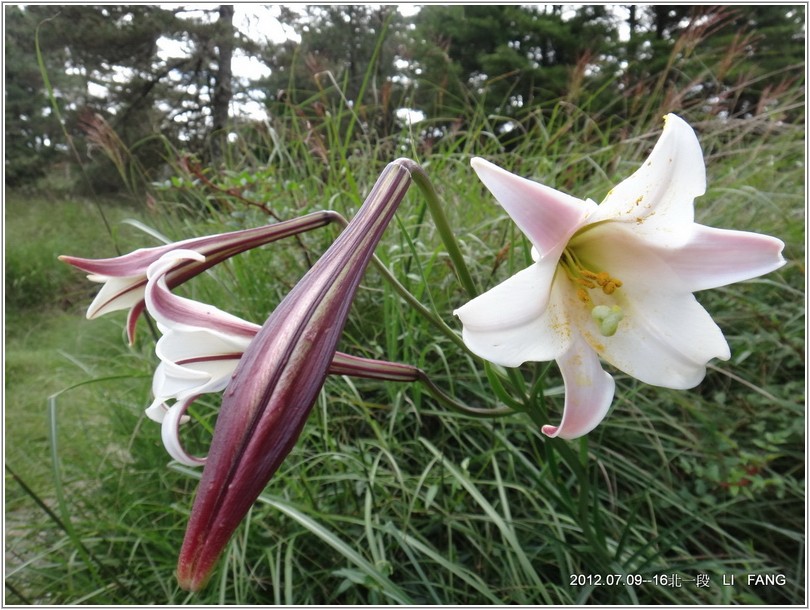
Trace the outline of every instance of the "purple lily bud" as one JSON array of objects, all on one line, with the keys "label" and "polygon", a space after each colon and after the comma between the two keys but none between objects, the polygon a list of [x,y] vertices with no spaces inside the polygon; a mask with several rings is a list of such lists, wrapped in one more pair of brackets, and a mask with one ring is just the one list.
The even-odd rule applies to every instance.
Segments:
[{"label": "purple lily bud", "polygon": [[357,288],[375,248],[410,184],[410,160],[396,160],[386,167],[360,210],[338,238],[274,311],[245,351],[224,394],[211,445],[178,561],[177,576],[181,586],[191,591],[204,587],[232,534],[296,442],[328,373]]}]

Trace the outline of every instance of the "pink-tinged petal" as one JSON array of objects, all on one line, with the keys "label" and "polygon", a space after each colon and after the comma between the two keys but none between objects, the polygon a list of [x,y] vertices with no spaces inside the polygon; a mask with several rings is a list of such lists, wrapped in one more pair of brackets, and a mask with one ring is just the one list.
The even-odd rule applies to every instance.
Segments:
[{"label": "pink-tinged petal", "polygon": [[565,386],[565,402],[562,420],[559,426],[547,425],[542,427],[542,432],[550,437],[559,437],[565,439],[572,439],[585,435],[596,427],[608,413],[615,391],[615,380],[602,369],[598,356],[582,337],[576,336],[571,342],[567,350],[556,359],[562,374]]},{"label": "pink-tinged petal", "polygon": [[682,118],[670,113],[666,118],[663,133],[648,158],[636,172],[612,189],[591,218],[591,222],[610,220],[631,223],[638,234],[660,243],[679,245],[688,239],[694,218],[694,199],[705,193],[706,187],[705,167],[701,147],[693,130]]},{"label": "pink-tinged petal", "polygon": [[179,249],[192,250],[204,255],[212,265],[238,253],[305,231],[326,225],[340,218],[335,212],[321,211],[290,220],[248,229],[213,235],[188,239],[155,247],[142,248],[121,256],[102,259],[88,259],[64,255],[57,257],[62,261],[93,275],[105,277],[127,277],[145,275],[149,266],[168,252]]},{"label": "pink-tinged petal", "polygon": [[[150,279],[146,293],[146,300],[164,335],[157,343],[155,351],[161,361],[153,376],[153,392],[155,399],[146,412],[148,417],[162,423],[162,438],[167,452],[178,462],[191,466],[203,465],[206,460],[187,454],[180,441],[178,427],[189,418],[184,415],[188,405],[200,394],[221,391],[227,386],[240,358],[260,327],[213,307],[171,294],[166,284],[166,276],[176,265],[188,260],[200,261],[203,257],[197,253],[179,250],[167,253],[149,268]],[[165,402],[174,398],[176,403],[167,409]]]},{"label": "pink-tinged petal", "polygon": [[[166,277],[176,266],[188,260],[201,261],[202,255],[192,251],[177,250],[165,254],[148,269],[149,280],[145,294],[146,304],[163,334],[156,346],[156,354],[161,360],[153,378],[154,405],[172,399],[182,400],[192,395],[218,391],[225,388],[242,354],[258,331],[260,327],[211,306],[177,296],[171,293],[166,284]],[[160,418],[160,411],[147,411]]]},{"label": "pink-tinged petal", "polygon": [[695,224],[692,235],[688,242],[676,249],[658,248],[659,254],[684,281],[692,292],[714,288],[754,278],[778,269],[786,263],[781,253],[785,243],[774,237],[747,232],[714,228]]},{"label": "pink-tinged petal", "polygon": [[223,334],[251,338],[255,335],[259,326],[247,322],[215,307],[174,295],[167,286],[165,276],[173,270],[178,264],[185,260],[204,261],[204,257],[196,252],[188,250],[175,250],[165,254],[159,261],[151,265],[147,273],[149,280],[145,293],[146,307],[162,329],[196,329],[200,328],[211,329]]},{"label": "pink-tinged petal", "polygon": [[581,200],[551,188],[513,174],[481,158],[473,158],[471,164],[477,175],[536,248],[542,257],[558,257],[568,240],[585,222],[587,218],[597,207],[593,202]]},{"label": "pink-tinged petal", "polygon": [[166,278],[167,287],[175,287],[205,270],[236,254],[300,232],[310,230],[343,219],[336,212],[322,211],[290,220],[246,230],[190,239],[157,247],[140,249],[122,256],[104,259],[86,259],[64,255],[57,258],[62,261],[89,273],[88,280],[105,284],[88,309],[87,318],[93,318],[117,310],[130,309],[127,325],[127,333],[130,344],[134,341],[135,324],[143,306],[143,296],[147,270],[164,255],[174,250],[190,250],[201,254],[203,258],[178,261]]},{"label": "pink-tinged petal", "polygon": [[162,420],[161,431],[161,436],[164,446],[171,457],[178,462],[185,465],[193,467],[199,466],[205,464],[206,459],[190,455],[183,447],[179,437],[179,426],[186,418],[185,413],[188,407],[196,397],[192,397],[183,401],[178,401],[169,408]]},{"label": "pink-tinged petal", "polygon": [[[462,338],[469,349],[477,355],[496,364],[509,367],[516,367],[528,361],[546,361],[555,359],[568,348],[572,337],[572,329],[568,321],[565,302],[562,297],[560,282],[554,280],[545,308],[537,308],[531,299],[535,296],[539,300],[545,296],[532,290],[538,276],[542,276],[548,271],[533,269],[544,264],[540,261],[505,282],[466,304],[456,312],[463,324]],[[513,319],[501,315],[500,307],[522,314]],[[521,300],[522,310],[515,307],[517,300]],[[490,325],[489,320],[498,321]]]},{"label": "pink-tinged petal", "polygon": [[57,257],[62,261],[101,279],[95,279],[88,277],[92,281],[103,281],[104,278],[141,276],[145,275],[147,268],[164,254],[177,247],[174,243],[162,246],[149,248],[142,248],[121,256],[101,259],[88,259],[64,255]]}]

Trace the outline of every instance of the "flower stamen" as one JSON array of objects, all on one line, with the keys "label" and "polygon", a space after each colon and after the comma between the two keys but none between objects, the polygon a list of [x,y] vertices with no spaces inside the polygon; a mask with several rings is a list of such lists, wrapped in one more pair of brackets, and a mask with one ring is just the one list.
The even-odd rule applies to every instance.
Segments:
[{"label": "flower stamen", "polygon": [[[559,263],[565,271],[570,280],[575,283],[588,289],[592,289],[599,286],[604,294],[609,295],[614,294],[615,290],[623,285],[623,281],[613,277],[608,273],[604,271],[594,272],[584,266],[579,260],[575,253],[569,249],[565,249]],[[578,287],[577,294],[583,302],[590,302],[590,298],[585,294],[583,299],[583,289]]]}]

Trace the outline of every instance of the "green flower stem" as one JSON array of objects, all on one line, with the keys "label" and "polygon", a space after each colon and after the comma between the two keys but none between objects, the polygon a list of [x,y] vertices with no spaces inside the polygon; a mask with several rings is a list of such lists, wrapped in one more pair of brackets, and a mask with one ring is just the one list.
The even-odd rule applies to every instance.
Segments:
[{"label": "green flower stem", "polygon": [[458,278],[470,298],[478,296],[478,290],[466,265],[465,261],[443,209],[438,196],[426,173],[421,166],[412,161],[406,165],[414,182],[422,193],[426,200],[436,228],[443,242],[452,262]]},{"label": "green flower stem", "polygon": [[[420,314],[437,328],[449,339],[457,346],[467,351],[469,351],[459,335],[437,315],[426,307],[399,281],[376,255],[372,255],[371,263],[381,274],[384,278],[393,288],[397,294]],[[335,222],[345,228],[349,222],[342,216],[336,212],[332,212],[332,217]]]},{"label": "green flower stem", "polygon": [[419,380],[428,390],[433,397],[442,404],[455,411],[468,415],[485,418],[490,417],[499,417],[515,413],[513,409],[507,406],[488,408],[471,407],[456,400],[432,382],[425,372],[417,368],[416,371]]},{"label": "green flower stem", "polygon": [[[480,294],[466,264],[437,193],[423,168],[419,164],[406,159],[402,159],[404,166],[409,170],[412,179],[424,196],[438,233],[446,248],[458,278],[469,298],[474,298]],[[493,367],[494,372],[501,377],[508,377],[515,389],[519,390],[525,386],[518,370],[510,368],[506,373],[499,367]],[[470,351],[459,336],[443,322],[439,322],[452,333],[454,343],[478,359],[482,360]],[[526,393],[521,391],[522,395]]]},{"label": "green flower stem", "polygon": [[[450,257],[459,280],[470,298],[475,298],[479,293],[465,262],[438,196],[424,169],[413,161],[402,159],[403,164],[409,171],[414,182],[419,188],[426,200],[435,225]],[[514,390],[525,400],[526,392],[525,383],[518,369],[511,368],[505,371],[499,367],[491,367],[486,363],[491,385],[495,377],[508,378]],[[453,332],[454,342],[470,354],[469,350],[457,334]],[[526,412],[535,411],[530,405],[526,405]]]}]

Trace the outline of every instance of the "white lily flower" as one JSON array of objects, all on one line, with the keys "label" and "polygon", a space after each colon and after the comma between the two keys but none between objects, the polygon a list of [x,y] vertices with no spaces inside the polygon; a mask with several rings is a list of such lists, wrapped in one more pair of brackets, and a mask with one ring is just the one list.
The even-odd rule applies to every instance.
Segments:
[{"label": "white lily flower", "polygon": [[198,252],[180,249],[169,251],[149,267],[147,274],[148,280],[144,295],[147,309],[155,320],[162,335],[154,349],[160,361],[153,378],[154,403],[145,411],[152,420],[163,422],[167,401],[172,399],[181,402],[204,393],[216,392],[225,388],[242,354],[260,328],[257,324],[250,323],[215,307],[172,294],[165,278],[173,269],[191,260],[202,264],[206,258]]},{"label": "white lily flower", "polygon": [[720,329],[691,293],[756,277],[783,266],[783,242],[770,236],[713,228],[694,223],[694,199],[705,192],[706,182],[702,151],[692,127],[674,114],[666,115],[663,133],[647,160],[634,174],[611,190],[601,204],[577,198],[510,173],[482,159],[473,159],[471,166],[533,245],[534,264],[456,310],[463,325],[463,340],[474,353],[497,364],[513,368],[527,361],[558,361],[566,389],[564,412],[560,426],[545,425],[542,430],[547,436],[571,439],[587,434],[607,415],[616,388],[612,377],[602,369],[600,358],[623,372],[648,384],[677,389],[689,389],[701,382],[711,358],[728,359],[731,353]]},{"label": "white lily flower", "polygon": [[[219,392],[227,387],[243,354],[261,327],[212,306],[173,294],[167,280],[176,269],[205,265],[206,258],[197,251],[177,249],[166,252],[150,265],[146,273],[147,281],[143,296],[147,309],[155,320],[162,335],[154,349],[160,361],[153,376],[152,391],[154,400],[145,412],[149,418],[161,424],[161,435],[165,448],[172,458],[185,465],[196,466],[205,463],[205,458],[190,455],[185,451],[179,438],[179,426],[188,420],[187,409],[201,394]],[[363,358],[335,351],[328,373],[335,375],[346,375],[392,381],[417,381],[421,372],[413,366]]]}]

